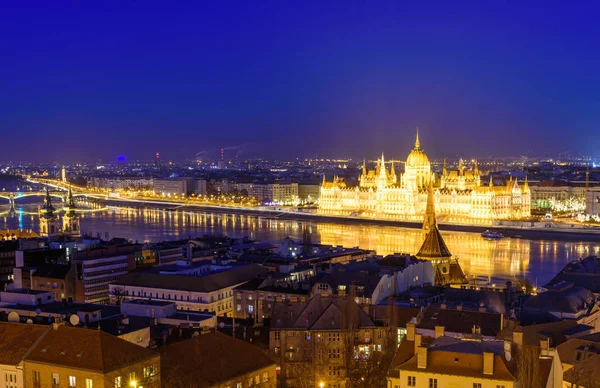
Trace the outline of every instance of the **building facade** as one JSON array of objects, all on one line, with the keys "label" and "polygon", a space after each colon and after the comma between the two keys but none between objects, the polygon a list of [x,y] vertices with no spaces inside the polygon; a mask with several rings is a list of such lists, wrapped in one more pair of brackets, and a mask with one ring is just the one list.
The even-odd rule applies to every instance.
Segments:
[{"label": "building facade", "polygon": [[530,216],[531,196],[527,180],[521,183],[511,178],[506,185],[494,186],[491,181],[483,185],[477,165],[469,172],[461,161],[456,171],[448,171],[445,164],[441,176],[437,177],[432,171],[430,161],[421,147],[417,131],[415,147],[406,160],[404,173],[397,175],[393,163],[388,171],[383,154],[375,170],[367,170],[364,164],[358,186],[352,187],[347,186],[343,179],[335,178],[331,182],[324,179],[321,186],[319,213],[324,214],[407,220],[419,220],[425,211],[428,187],[433,184],[435,203],[438,214],[445,222],[462,223],[491,224],[494,220],[509,219],[522,219]]}]

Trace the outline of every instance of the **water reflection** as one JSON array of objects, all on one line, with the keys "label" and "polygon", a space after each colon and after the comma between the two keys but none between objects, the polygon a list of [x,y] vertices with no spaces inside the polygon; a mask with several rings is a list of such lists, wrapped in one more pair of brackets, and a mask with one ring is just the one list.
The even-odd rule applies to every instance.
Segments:
[{"label": "water reflection", "polygon": [[[372,249],[383,255],[396,252],[416,253],[422,242],[421,230],[387,226],[353,225],[293,221],[246,215],[177,210],[173,211],[145,208],[108,208],[82,213],[81,229],[86,234],[116,237],[123,237],[141,242],[158,241],[208,234],[222,234],[234,237],[247,236],[254,239],[277,242],[288,236],[297,239],[302,239],[302,231],[305,226],[312,232],[314,241],[326,244]],[[582,256],[600,253],[600,243],[579,242],[537,241],[507,238],[499,241],[486,241],[477,234],[460,232],[441,232],[451,252],[457,257],[468,275],[502,276],[523,275],[540,285],[544,284],[569,261]],[[0,228],[19,228],[38,230],[37,205],[27,204],[17,208],[17,217],[10,217],[5,214],[0,218]],[[0,205],[0,215],[5,209]]]}]

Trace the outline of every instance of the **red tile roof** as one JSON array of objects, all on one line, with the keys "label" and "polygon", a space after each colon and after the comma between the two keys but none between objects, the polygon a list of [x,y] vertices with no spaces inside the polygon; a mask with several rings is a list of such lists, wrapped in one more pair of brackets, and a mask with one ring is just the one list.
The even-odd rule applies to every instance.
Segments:
[{"label": "red tile roof", "polygon": [[44,337],[26,357],[25,361],[49,363],[66,367],[82,369],[105,373],[154,358],[158,358],[158,353],[113,336],[102,331],[72,327],[62,325],[55,329],[50,329]]}]

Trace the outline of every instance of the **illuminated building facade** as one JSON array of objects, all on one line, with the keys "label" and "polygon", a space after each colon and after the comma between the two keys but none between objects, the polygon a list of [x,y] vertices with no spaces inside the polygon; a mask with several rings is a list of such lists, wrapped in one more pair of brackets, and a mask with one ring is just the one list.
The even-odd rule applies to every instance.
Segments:
[{"label": "illuminated building facade", "polygon": [[434,188],[435,205],[443,222],[460,223],[491,224],[493,220],[510,219],[522,219],[530,216],[531,196],[527,180],[521,184],[511,178],[506,185],[494,186],[491,181],[487,184],[482,184],[477,163],[472,171],[467,170],[461,160],[456,171],[448,171],[445,164],[441,176],[437,177],[431,169],[430,161],[420,145],[419,137],[417,132],[415,146],[406,160],[404,173],[396,175],[393,162],[390,169],[386,169],[384,155],[378,161],[376,169],[368,171],[364,164],[358,186],[348,187],[343,179],[335,178],[332,182],[323,180],[321,188],[319,213],[323,214],[406,220],[420,220],[425,211],[427,199],[427,189],[431,183]]}]

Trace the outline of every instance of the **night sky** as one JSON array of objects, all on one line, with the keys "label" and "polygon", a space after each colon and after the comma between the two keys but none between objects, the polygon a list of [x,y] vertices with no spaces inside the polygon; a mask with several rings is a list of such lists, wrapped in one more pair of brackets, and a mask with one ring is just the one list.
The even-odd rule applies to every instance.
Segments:
[{"label": "night sky", "polygon": [[228,1],[118,1],[5,1],[0,10],[0,160],[56,161],[61,162],[111,160],[122,154],[129,159],[151,159],[158,150],[164,159],[193,158],[197,151],[215,155],[220,147],[243,146],[242,155],[280,158],[309,157],[376,157],[383,149],[389,157],[404,158],[413,146],[416,125],[420,128],[421,144],[431,158],[456,156],[553,155],[565,151],[599,154],[600,138],[600,2],[576,2],[577,8],[566,2],[524,2],[478,1],[359,1]]}]

